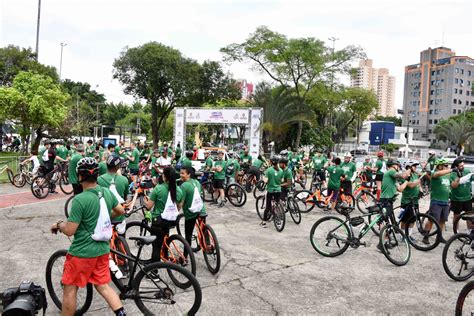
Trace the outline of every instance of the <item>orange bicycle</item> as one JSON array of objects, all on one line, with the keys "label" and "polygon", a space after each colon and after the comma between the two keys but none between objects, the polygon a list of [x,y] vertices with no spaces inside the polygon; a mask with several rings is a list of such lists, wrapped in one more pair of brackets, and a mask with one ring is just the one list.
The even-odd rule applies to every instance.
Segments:
[{"label": "orange bicycle", "polygon": [[[308,190],[304,190],[295,192],[295,197],[299,207],[300,207],[300,212],[305,213],[311,211],[316,204],[320,208],[325,208],[331,205],[334,192],[327,196],[327,189],[322,190],[317,188],[315,192],[312,192]],[[355,199],[352,194],[346,193],[341,187],[338,195],[335,206],[335,210],[342,215],[350,214],[355,207]]]},{"label": "orange bicycle", "polygon": [[[219,244],[216,235],[214,231],[210,225],[205,223],[204,217],[198,216],[196,221],[195,228],[192,238],[191,245],[193,251],[197,252],[201,249],[207,266],[209,270],[212,274],[216,274],[220,270],[221,258]],[[179,214],[177,218],[177,230],[178,234],[184,237],[185,235],[185,223],[184,214]]]}]

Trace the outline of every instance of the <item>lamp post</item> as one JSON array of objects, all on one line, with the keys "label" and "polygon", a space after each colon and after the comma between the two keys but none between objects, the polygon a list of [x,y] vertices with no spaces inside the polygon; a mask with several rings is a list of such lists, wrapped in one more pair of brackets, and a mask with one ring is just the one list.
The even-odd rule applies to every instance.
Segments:
[{"label": "lamp post", "polygon": [[38,0],[38,6],[37,23],[36,40],[36,47],[35,49],[36,59],[38,62],[39,46],[39,38],[40,26],[40,22],[41,4],[41,0]]},{"label": "lamp post", "polygon": [[61,48],[60,59],[59,76],[59,80],[61,80],[62,68],[63,51],[64,46],[67,46],[67,43],[65,43],[61,42],[60,44]]}]

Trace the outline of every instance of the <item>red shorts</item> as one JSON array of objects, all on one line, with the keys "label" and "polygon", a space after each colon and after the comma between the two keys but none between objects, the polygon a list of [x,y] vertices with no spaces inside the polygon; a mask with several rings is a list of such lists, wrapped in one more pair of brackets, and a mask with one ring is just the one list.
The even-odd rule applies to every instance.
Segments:
[{"label": "red shorts", "polygon": [[83,258],[77,257],[67,254],[62,277],[62,283],[66,285],[74,285],[83,288],[89,283],[99,285],[108,284],[111,280],[109,268],[109,255],[108,253],[101,256],[92,258]]}]

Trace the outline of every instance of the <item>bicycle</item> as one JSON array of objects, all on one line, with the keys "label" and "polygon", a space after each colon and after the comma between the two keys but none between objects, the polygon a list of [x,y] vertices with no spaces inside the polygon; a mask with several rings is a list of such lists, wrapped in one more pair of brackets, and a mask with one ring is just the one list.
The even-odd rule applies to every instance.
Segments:
[{"label": "bicycle", "polygon": [[264,213],[266,206],[266,195],[258,197],[256,201],[256,207],[257,213],[259,217],[262,221],[269,220],[273,219],[274,225],[277,231],[280,232],[284,230],[286,220],[284,207],[281,201],[276,202],[272,198],[270,212],[268,220],[264,218]]},{"label": "bicycle", "polygon": [[358,209],[361,213],[365,213],[365,210],[370,207],[376,205],[377,201],[376,197],[374,195],[374,190],[376,190],[376,186],[375,188],[373,182],[362,182],[358,185],[357,185],[354,191],[353,195],[356,200],[356,205]]},{"label": "bicycle", "polygon": [[19,167],[19,173],[14,176],[13,179],[12,184],[16,187],[20,188],[24,186],[27,182],[30,186],[31,185],[33,177],[33,173],[32,172],[28,170],[28,168],[20,164]]},{"label": "bicycle", "polygon": [[51,189],[55,187],[56,183],[58,183],[61,190],[64,194],[68,195],[73,193],[73,189],[69,181],[68,175],[63,171],[61,165],[57,164],[52,171],[44,175],[39,175],[33,178],[31,185],[31,191],[35,197],[39,199],[43,199],[47,197]]},{"label": "bicycle", "polygon": [[[224,190],[225,195],[224,202],[228,201],[233,205],[237,207],[241,207],[246,203],[247,199],[247,195],[244,189],[240,184],[236,183],[226,184]],[[215,189],[213,183],[213,175],[211,172],[209,175],[209,179],[202,184],[202,199],[207,202],[214,202],[214,195]]]},{"label": "bicycle", "polygon": [[[313,192],[307,190],[303,190],[295,192],[295,197],[299,204],[301,213],[306,213],[312,210],[316,204],[320,208],[325,209],[332,204],[332,199],[334,195],[334,191],[327,197],[327,191],[319,188],[315,192],[311,193]],[[339,214],[344,215],[348,212],[350,213],[355,207],[355,200],[352,194],[346,193],[340,187],[336,201],[335,205],[335,209]]]},{"label": "bicycle", "polygon": [[0,167],[0,174],[4,172],[6,172],[10,183],[13,185],[13,181],[14,175],[13,170],[8,166],[8,162],[2,162],[3,166]]},{"label": "bicycle", "polygon": [[453,230],[454,234],[461,232],[460,230],[459,223],[461,220],[466,221],[466,229],[469,233],[470,229],[470,228],[467,227],[468,225],[471,226],[474,220],[474,212],[461,212],[457,218],[453,222]]},{"label": "bicycle", "polygon": [[444,247],[442,257],[443,267],[448,276],[455,281],[464,281],[468,279],[473,275],[474,271],[472,266],[470,266],[470,260],[474,259],[474,244],[471,243],[473,239],[472,234],[458,233],[460,234],[453,235],[446,243]]},{"label": "bicycle", "polygon": [[[221,257],[219,245],[216,234],[210,225],[205,222],[204,217],[198,216],[196,221],[195,228],[192,238],[191,245],[193,252],[197,252],[201,249],[207,266],[209,271],[213,274],[215,274],[219,271],[221,262]],[[180,213],[177,218],[177,231],[180,236],[185,237],[185,233],[184,224],[185,223],[184,214]]]},{"label": "bicycle", "polygon": [[[202,299],[202,292],[198,281],[189,271],[175,264],[160,262],[145,264],[140,260],[141,248],[152,243],[157,236],[139,236],[130,238],[138,243],[140,247],[136,258],[127,255],[111,248],[112,254],[132,263],[128,281],[125,283],[118,280],[115,273],[111,272],[111,279],[119,291],[120,300],[132,299],[140,311],[146,315],[195,315],[200,307]],[[57,309],[62,310],[62,299],[63,285],[61,281],[67,250],[58,250],[49,258],[46,268],[46,280],[48,291]],[[91,283],[84,288],[78,290],[76,315],[81,315],[88,311],[91,304],[93,291]],[[175,284],[177,279],[186,281]],[[188,285],[183,288],[183,284]]]},{"label": "bicycle", "polygon": [[[379,242],[383,254],[391,263],[398,266],[402,266],[408,263],[411,254],[410,245],[407,238],[400,228],[391,224],[388,218],[390,216],[384,206],[382,209],[371,207],[366,214],[350,218],[349,212],[345,214],[345,220],[335,216],[327,216],[320,219],[314,223],[310,232],[310,240],[312,245],[316,252],[326,257],[334,257],[340,255],[346,251],[349,246],[355,249],[361,246],[367,246],[365,242],[361,242],[361,239],[368,233],[370,229],[380,221],[384,221],[387,224],[383,227],[379,238]],[[356,238],[354,227],[364,224]],[[374,220],[366,222],[364,218],[371,215],[375,216]],[[396,251],[400,254],[396,259]],[[326,228],[323,226],[329,224]]]},{"label": "bicycle", "polygon": [[474,300],[473,295],[469,296],[474,289],[474,281],[470,281],[463,287],[458,297],[456,304],[455,312],[455,316],[469,315],[473,315],[474,313]]}]

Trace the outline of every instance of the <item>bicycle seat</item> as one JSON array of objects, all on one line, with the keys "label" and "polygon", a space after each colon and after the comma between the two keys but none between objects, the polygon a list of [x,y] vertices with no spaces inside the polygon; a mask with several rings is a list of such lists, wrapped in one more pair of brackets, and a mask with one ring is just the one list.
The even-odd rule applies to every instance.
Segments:
[{"label": "bicycle seat", "polygon": [[128,239],[132,240],[134,240],[138,241],[139,245],[148,245],[152,243],[156,240],[157,237],[155,236],[139,236],[135,237],[131,237]]},{"label": "bicycle seat", "polygon": [[473,221],[474,223],[474,214],[472,213],[467,213],[462,215],[461,214],[461,218],[464,220],[469,221]]}]

